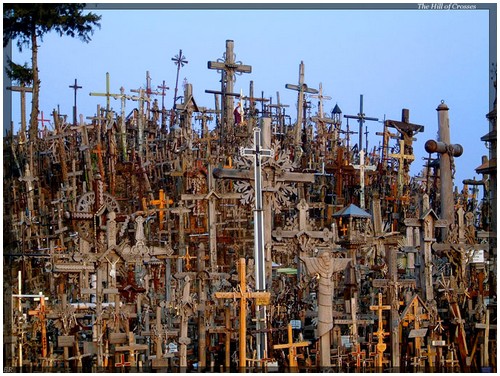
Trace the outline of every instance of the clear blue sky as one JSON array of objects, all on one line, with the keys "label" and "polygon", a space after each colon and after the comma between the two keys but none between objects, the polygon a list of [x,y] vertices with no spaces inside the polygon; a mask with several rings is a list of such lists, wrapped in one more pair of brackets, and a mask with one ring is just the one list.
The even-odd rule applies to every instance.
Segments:
[{"label": "clear blue sky", "polygon": [[[207,62],[223,57],[226,39],[234,40],[236,60],[252,66],[252,73],[237,76],[234,90],[248,95],[249,81],[253,81],[256,96],[273,97],[273,103],[279,90],[281,102],[290,105],[286,112],[296,119],[296,92],[286,89],[285,84],[297,84],[300,61],[305,62],[305,82],[315,89],[322,83],[324,94],[333,98],[323,104],[328,114],[337,102],[344,114],[356,115],[359,111],[359,95],[364,94],[364,111],[367,116],[400,120],[402,107],[410,109],[410,121],[425,126],[425,132],[418,134],[413,146],[417,157],[412,166],[413,176],[423,168],[424,142],[437,136],[437,107],[443,99],[450,109],[451,140],[464,146],[464,155],[456,160],[457,171],[455,182],[461,189],[463,179],[476,176],[474,169],[481,164],[481,156],[489,153],[479,138],[489,131],[485,116],[490,109],[489,10],[419,10],[416,3],[411,9],[384,9],[306,10],[125,10],[91,10],[101,15],[101,29],[97,29],[89,45],[68,37],[45,36],[39,47],[39,65],[41,84],[40,109],[47,118],[56,106],[72,120],[73,90],[69,88],[76,78],[83,89],[78,90],[78,112],[86,117],[95,115],[98,104],[105,106],[106,98],[89,96],[90,92],[104,92],[106,71],[110,73],[110,91],[117,94],[122,85],[127,91],[146,86],[146,71],[150,72],[154,89],[165,80],[170,89],[166,97],[167,108],[171,107],[177,66],[171,60],[181,49],[189,63],[181,69],[180,82],[185,78],[193,85],[195,99],[198,105],[214,108],[214,95],[205,93],[205,89],[220,90],[220,74],[207,68]],[[375,133],[382,131],[382,123],[368,122],[370,149],[382,141]],[[13,96],[13,121],[19,127],[19,96],[16,92]],[[14,46],[14,60],[20,63],[29,62],[29,53],[19,54]],[[120,101],[111,99],[113,110],[120,111]],[[127,115],[137,102],[127,101]],[[351,128],[357,128],[357,122],[350,120]]]}]

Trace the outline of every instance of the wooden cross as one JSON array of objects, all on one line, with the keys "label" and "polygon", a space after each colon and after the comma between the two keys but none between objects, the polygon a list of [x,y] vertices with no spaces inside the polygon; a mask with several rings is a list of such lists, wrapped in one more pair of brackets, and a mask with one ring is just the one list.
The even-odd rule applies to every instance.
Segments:
[{"label": "wooden cross", "polygon": [[165,116],[166,112],[164,103],[164,99],[166,94],[165,90],[169,90],[169,87],[166,86],[165,81],[164,79],[161,86],[157,86],[158,89],[161,89],[162,103],[162,108],[161,113],[162,111],[162,116],[161,127],[162,131],[165,131],[166,129],[166,120]]},{"label": "wooden cross", "polygon": [[73,116],[73,125],[76,126],[77,124],[77,90],[83,87],[77,84],[77,80],[75,77],[75,80],[74,85],[69,85],[69,88],[73,88],[74,90],[74,97]]},{"label": "wooden cross", "polygon": [[302,60],[299,67],[299,80],[298,85],[286,84],[285,87],[292,90],[298,91],[297,114],[297,121],[295,129],[295,147],[300,147],[301,141],[301,132],[304,119],[303,113],[304,109],[304,101],[305,93],[318,94],[318,89],[309,88],[304,82],[304,64]]},{"label": "wooden cross", "polygon": [[50,119],[46,119],[45,120],[43,111],[41,111],[41,118],[37,119],[37,120],[41,122],[41,127],[42,131],[41,131],[44,136],[46,135],[45,128],[45,127],[44,123],[46,122],[50,124]]},{"label": "wooden cross", "polygon": [[[369,117],[365,116],[364,112],[363,111],[363,96],[361,93],[360,98],[360,110],[358,114],[356,115],[344,115],[345,118],[348,118],[357,119],[359,123],[359,142],[358,146],[359,150],[363,149],[362,143],[363,133],[363,125],[366,120],[373,121],[378,121],[378,118]],[[368,140],[366,140],[366,150],[368,150]]]},{"label": "wooden cross", "polygon": [[232,124],[234,120],[233,107],[233,97],[227,93],[233,93],[233,87],[235,80],[235,74],[251,73],[252,69],[251,65],[244,65],[240,62],[235,62],[234,45],[234,40],[226,40],[226,50],[224,56],[224,60],[219,59],[216,61],[208,61],[208,69],[214,69],[221,73],[221,90],[223,103],[221,113],[222,126],[220,136],[222,140],[223,136],[223,131],[224,125],[228,125]]},{"label": "wooden cross", "polygon": [[361,365],[361,358],[363,358],[363,361],[366,356],[366,352],[365,350],[361,351],[359,342],[357,345],[356,343],[356,351],[352,351],[350,354],[355,357],[356,361],[356,368],[358,368],[359,369]]},{"label": "wooden cross", "polygon": [[163,229],[165,206],[168,210],[169,205],[173,204],[172,200],[165,196],[164,191],[163,189],[160,189],[158,199],[154,200],[150,200],[150,205],[153,205],[158,206],[159,210],[159,230],[162,231]]},{"label": "wooden cross", "polygon": [[123,86],[120,89],[120,94],[112,94],[113,98],[116,99],[121,98],[121,104],[120,127],[120,141],[122,152],[122,157],[124,161],[127,161],[127,151],[126,130],[125,107],[126,103],[126,99],[131,99],[131,96],[125,94],[125,90]]},{"label": "wooden cross", "polygon": [[365,151],[361,149],[359,153],[360,159],[359,165],[352,165],[355,169],[360,170],[360,207],[361,209],[365,209],[365,172],[366,170],[370,171],[374,171],[376,170],[376,166],[372,165],[366,165],[364,155],[365,157]]},{"label": "wooden cross", "polygon": [[424,130],[424,126],[416,124],[409,123],[409,109],[402,109],[402,117],[401,121],[389,120],[384,121],[384,127],[392,127],[398,130],[402,135],[404,139],[405,144],[411,147],[412,142],[414,133],[423,132]]},{"label": "wooden cross", "polygon": [[[135,363],[135,355],[136,357],[135,351],[145,351],[150,347],[147,345],[137,344],[135,341],[135,335],[133,332],[129,332],[128,335],[129,344],[128,345],[118,346],[115,347],[115,352],[122,352],[129,351],[129,361],[131,360],[133,361],[129,362],[129,366],[133,363]],[[122,364],[124,359],[122,353]]]},{"label": "wooden cross", "polygon": [[318,98],[318,114],[319,118],[323,118],[324,117],[323,106],[323,99],[329,100],[333,99],[329,96],[324,96],[323,93],[322,87],[322,83],[319,83],[319,92],[320,93],[311,95],[311,97],[316,98]]},{"label": "wooden cross", "polygon": [[293,342],[293,338],[292,327],[291,323],[289,323],[287,328],[288,336],[288,343],[284,344],[278,344],[273,346],[273,349],[289,349],[289,356],[288,354],[289,361],[289,368],[292,370],[298,367],[296,349],[300,347],[305,347],[310,345],[310,341],[305,341]]},{"label": "wooden cross", "polygon": [[376,347],[378,355],[377,360],[377,368],[381,369],[383,362],[383,354],[387,346],[386,345],[383,340],[385,335],[386,337],[390,333],[385,332],[383,328],[383,321],[382,314],[383,310],[391,310],[391,305],[382,305],[382,293],[378,293],[378,306],[370,306],[370,310],[378,312],[378,330],[374,333],[378,338],[378,342]]},{"label": "wooden cross", "polygon": [[[400,149],[399,153],[393,153],[389,154],[389,157],[394,158],[398,160],[398,194],[399,196],[403,195],[403,186],[404,186],[410,162],[416,159],[413,154],[405,154],[405,146],[404,140],[400,139],[399,144]],[[408,168],[407,165],[407,160],[408,162]]]},{"label": "wooden cross", "polygon": [[125,356],[126,355],[122,354],[119,356],[121,357],[121,361],[115,363],[115,367],[123,367],[121,368],[129,367],[131,366],[131,362],[129,362],[125,361]]},{"label": "wooden cross", "polygon": [[137,136],[138,152],[140,157],[143,158],[144,136],[144,126],[143,122],[144,102],[150,102],[150,98],[145,95],[145,90],[141,88],[137,89],[131,89],[130,92],[135,92],[139,94],[138,96],[132,96],[130,99],[134,100],[139,102],[139,109],[137,119]]},{"label": "wooden cross", "polygon": [[415,343],[415,357],[420,359],[421,355],[421,334],[418,332],[420,328],[421,321],[429,319],[429,315],[428,310],[424,303],[419,296],[420,295],[415,295],[411,301],[407,306],[403,312],[400,321],[406,326],[411,322],[413,322],[414,335]]},{"label": "wooden cross", "polygon": [[33,88],[32,87],[20,86],[12,86],[5,88],[8,90],[19,92],[21,93],[21,121],[20,138],[20,142],[21,144],[26,142],[26,93],[28,92],[32,93],[33,92]]},{"label": "wooden cross", "polygon": [[[42,357],[45,358],[47,357],[48,343],[47,345],[46,319],[46,315],[47,311],[45,305],[45,300],[48,300],[48,297],[45,297],[41,292],[40,295],[34,298],[35,301],[38,300],[40,301],[39,306],[34,310],[29,310],[28,313],[31,316],[36,316],[40,320],[41,328],[41,335],[42,353]],[[34,296],[29,296],[32,297]]]},{"label": "wooden cross", "polygon": [[217,292],[214,294],[217,299],[234,299],[232,300],[240,299],[239,332],[239,363],[240,371],[245,370],[247,357],[246,354],[246,341],[247,299],[256,299],[258,303],[265,303],[269,302],[270,296],[270,292],[250,292],[246,290],[246,265],[245,258],[240,258],[238,268],[238,273],[240,282],[238,291],[232,292]]},{"label": "wooden cross", "polygon": [[104,93],[89,93],[90,96],[105,96],[106,98],[106,111],[109,112],[110,110],[110,97],[114,95],[110,93],[110,87],[109,72],[106,72],[106,92]]}]

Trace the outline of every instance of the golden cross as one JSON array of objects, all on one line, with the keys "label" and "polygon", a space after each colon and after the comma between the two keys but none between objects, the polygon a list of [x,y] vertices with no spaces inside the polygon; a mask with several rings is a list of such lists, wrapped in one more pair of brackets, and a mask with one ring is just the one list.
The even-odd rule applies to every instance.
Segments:
[{"label": "golden cross", "polygon": [[288,343],[275,345],[274,344],[273,349],[289,349],[289,368],[295,368],[298,366],[296,356],[297,358],[296,349],[298,347],[304,347],[309,346],[310,342],[306,341],[293,342],[292,326],[289,322],[288,327]]},{"label": "golden cross", "polygon": [[240,299],[240,310],[239,351],[239,364],[240,370],[246,366],[246,322],[247,316],[246,312],[247,306],[247,299],[260,299],[264,303],[268,304],[270,297],[270,292],[250,292],[246,290],[246,265],[245,258],[240,258],[238,268],[239,279],[240,279],[239,291],[231,292],[216,292],[215,297],[219,299]]},{"label": "golden cross", "polygon": [[382,293],[378,293],[378,306],[370,306],[370,310],[374,311],[378,311],[378,330],[374,333],[378,338],[378,342],[376,347],[378,355],[377,362],[377,367],[382,368],[383,354],[387,346],[383,341],[384,336],[390,335],[386,332],[385,332],[383,328],[383,323],[382,314],[383,310],[391,310],[391,305],[382,305]]}]

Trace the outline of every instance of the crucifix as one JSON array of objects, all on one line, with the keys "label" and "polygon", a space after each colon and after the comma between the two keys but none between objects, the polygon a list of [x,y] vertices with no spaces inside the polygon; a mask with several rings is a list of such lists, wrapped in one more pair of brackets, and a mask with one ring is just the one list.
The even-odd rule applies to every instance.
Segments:
[{"label": "crucifix", "polygon": [[363,125],[366,120],[373,121],[378,121],[378,118],[370,117],[365,116],[364,112],[363,111],[363,96],[361,93],[360,98],[360,110],[358,114],[356,115],[344,115],[345,118],[348,118],[357,119],[359,123],[359,141],[358,146],[359,150],[363,149],[362,143],[363,133]]},{"label": "crucifix", "polygon": [[273,349],[288,349],[289,353],[288,355],[289,361],[289,367],[292,372],[297,371],[298,364],[297,361],[297,356],[296,349],[300,347],[305,347],[309,346],[310,342],[309,341],[305,341],[293,342],[293,337],[292,326],[290,322],[287,327],[288,339],[288,343],[284,344],[278,344],[273,346]]},{"label": "crucifix", "polygon": [[[305,124],[304,118],[305,112],[304,101],[305,97],[305,93],[318,94],[318,89],[309,88],[304,82],[304,64],[302,60],[299,67],[299,81],[298,85],[286,84],[285,87],[292,90],[298,91],[297,114],[297,120],[294,135],[294,145],[297,150],[299,150],[301,143],[301,134],[303,123]],[[295,159],[297,160],[299,152],[295,155]]]},{"label": "crucifix", "polygon": [[352,165],[355,169],[360,170],[360,207],[361,209],[365,209],[365,172],[366,170],[370,171],[374,171],[376,170],[376,166],[372,165],[366,165],[365,162],[365,151],[361,149],[359,153],[360,157],[359,165]]},{"label": "crucifix", "polygon": [[47,351],[48,347],[47,342],[46,319],[47,309],[46,311],[45,301],[48,300],[48,297],[45,297],[41,292],[40,295],[22,295],[22,297],[32,297],[35,301],[39,299],[39,306],[34,310],[29,310],[28,314],[31,316],[36,316],[40,321],[41,335],[42,353],[42,357],[45,358],[47,357]]},{"label": "crucifix", "polygon": [[74,90],[74,97],[73,116],[73,126],[77,126],[77,90],[82,88],[82,86],[80,86],[77,84],[77,80],[75,77],[75,80],[74,85],[69,85],[69,88],[73,88]]},{"label": "crucifix", "polygon": [[240,302],[239,329],[239,371],[244,373],[247,359],[246,352],[246,341],[247,299],[256,299],[256,303],[268,303],[270,299],[270,292],[251,292],[246,290],[246,265],[245,258],[240,258],[238,265],[238,273],[240,282],[238,290],[233,292],[217,292],[213,295],[218,299],[233,299],[234,301],[239,298]]},{"label": "crucifix", "polygon": [[[275,150],[271,149],[262,148],[261,128],[255,126],[254,131],[254,144],[252,148],[240,147],[240,156],[248,158],[253,158],[254,162],[255,201],[254,216],[254,249],[255,271],[256,291],[266,291],[265,251],[264,236],[264,220],[262,202],[262,168],[261,166],[262,158],[272,158]],[[261,319],[265,320],[265,308],[261,311],[261,307],[257,306],[257,330],[263,329]],[[262,332],[257,335],[257,359],[262,359],[263,354],[262,341]]]},{"label": "crucifix", "polygon": [[235,74],[251,73],[252,69],[251,65],[244,65],[240,62],[235,62],[235,55],[233,51],[234,47],[234,40],[226,40],[226,50],[223,56],[223,60],[219,59],[216,61],[208,61],[208,69],[214,69],[221,73],[221,85],[222,99],[223,103],[221,107],[221,119],[222,123],[220,135],[222,141],[224,126],[228,126],[233,124],[234,118],[233,110],[234,104],[232,96],[227,93],[233,93],[233,87],[235,80]]}]

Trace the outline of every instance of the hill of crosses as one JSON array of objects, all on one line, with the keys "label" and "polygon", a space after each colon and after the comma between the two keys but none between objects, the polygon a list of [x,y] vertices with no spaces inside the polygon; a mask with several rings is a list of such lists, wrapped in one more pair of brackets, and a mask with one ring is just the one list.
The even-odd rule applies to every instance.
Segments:
[{"label": "hill of crosses", "polygon": [[[362,108],[357,115],[344,115],[338,105],[326,114],[323,91],[307,85],[302,61],[298,64],[299,80],[285,87],[297,94],[297,103],[284,104],[274,98],[254,98],[252,80],[247,95],[233,92],[237,74],[251,75],[251,66],[235,61],[234,41],[226,40],[224,59],[207,62],[207,74],[221,81],[221,91],[206,91],[215,97],[215,109],[197,106],[191,82],[176,86],[173,108],[165,108],[165,83],[158,92],[147,73],[147,86],[131,93],[92,93],[103,100],[94,116],[77,115],[76,91],[79,87],[75,79],[75,104],[73,117],[55,111],[40,122],[35,132],[28,132],[25,117],[17,133],[12,129],[4,134],[3,171],[4,371],[41,372],[291,372],[496,372],[496,171],[496,102],[485,118],[485,157],[479,158],[474,172],[483,178],[454,182],[455,166],[463,151],[450,134],[448,105],[436,102],[436,124],[437,138],[416,142],[425,126],[410,122],[410,109],[401,109],[401,119],[384,120],[378,148],[366,148],[364,130],[374,118],[366,117]],[[416,144],[428,153],[423,170],[416,176],[410,176]],[[30,87],[12,85],[12,95],[29,101]],[[178,70],[184,61],[181,51],[176,62]],[[110,101],[120,110],[110,110]]]}]

